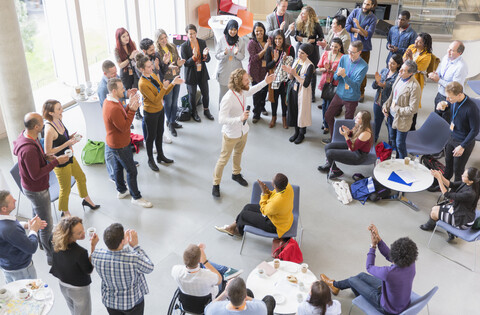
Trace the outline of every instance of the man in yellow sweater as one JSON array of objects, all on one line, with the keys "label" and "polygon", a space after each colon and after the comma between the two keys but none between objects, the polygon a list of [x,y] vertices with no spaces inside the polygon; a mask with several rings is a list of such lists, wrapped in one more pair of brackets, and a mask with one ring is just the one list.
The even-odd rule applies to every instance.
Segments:
[{"label": "man in yellow sweater", "polygon": [[231,236],[235,235],[239,236],[244,234],[244,225],[250,225],[270,233],[276,233],[280,239],[291,227],[294,219],[292,211],[293,210],[294,192],[292,187],[288,182],[288,178],[283,174],[277,173],[273,179],[274,190],[270,191],[264,182],[258,180],[262,193],[259,204],[246,204],[243,209],[237,217],[234,223],[222,227],[214,226],[219,231],[225,233]]}]

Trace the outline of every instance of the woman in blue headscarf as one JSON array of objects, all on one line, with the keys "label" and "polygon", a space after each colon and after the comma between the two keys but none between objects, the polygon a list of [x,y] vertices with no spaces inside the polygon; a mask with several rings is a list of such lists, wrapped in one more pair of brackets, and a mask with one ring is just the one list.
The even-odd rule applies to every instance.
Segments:
[{"label": "woman in blue headscarf", "polygon": [[228,84],[230,73],[238,68],[242,68],[242,61],[245,56],[245,45],[238,35],[238,22],[232,19],[227,24],[224,31],[224,37],[218,41],[215,56],[218,61],[216,73],[216,78],[220,85],[219,102],[220,103],[222,98],[228,90]]}]

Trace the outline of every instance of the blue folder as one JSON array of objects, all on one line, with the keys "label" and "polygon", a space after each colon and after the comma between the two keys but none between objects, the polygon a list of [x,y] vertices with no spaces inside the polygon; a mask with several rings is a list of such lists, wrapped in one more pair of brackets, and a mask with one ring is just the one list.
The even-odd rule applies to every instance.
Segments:
[{"label": "blue folder", "polygon": [[396,171],[392,171],[392,172],[389,177],[388,180],[401,184],[405,185],[410,186],[414,183],[406,183],[399,175],[394,172]]}]

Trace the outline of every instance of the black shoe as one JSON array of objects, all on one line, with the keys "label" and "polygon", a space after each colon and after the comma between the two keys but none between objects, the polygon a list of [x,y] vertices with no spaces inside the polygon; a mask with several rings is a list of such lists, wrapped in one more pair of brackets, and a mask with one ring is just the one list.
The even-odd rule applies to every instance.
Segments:
[{"label": "black shoe", "polygon": [[328,128],[324,128],[323,133],[324,134],[329,134],[329,129]]},{"label": "black shoe", "polygon": [[191,115],[194,121],[199,122],[201,122],[201,120],[196,110],[194,111],[193,112],[192,110]]},{"label": "black shoe", "polygon": [[140,120],[144,119],[143,118],[143,117],[140,112],[141,111],[137,110],[135,115],[135,119]]},{"label": "black shoe", "polygon": [[448,236],[447,242],[449,242],[453,241],[456,237],[455,235],[449,232],[447,232]]},{"label": "black shoe", "polygon": [[321,109],[324,107],[322,106],[324,105],[320,104],[316,106],[318,107],[317,108]]},{"label": "black shoe", "polygon": [[327,162],[323,165],[318,167],[317,170],[323,173],[328,173],[331,167],[331,164]]},{"label": "black shoe", "polygon": [[167,121],[166,124],[166,125],[169,129],[170,125],[170,122]]},{"label": "black shoe", "polygon": [[169,129],[170,132],[173,137],[177,137],[177,133],[173,125],[174,124],[170,124]]},{"label": "black shoe", "polygon": [[263,110],[262,113],[262,115],[267,116],[268,116],[268,112],[265,110]]},{"label": "black shoe", "polygon": [[436,223],[436,221],[430,218],[429,219],[425,224],[420,225],[420,229],[424,230],[425,231],[433,231],[435,227]]},{"label": "black shoe", "polygon": [[245,180],[241,174],[232,174],[232,179],[237,182],[241,185],[244,186],[248,186],[248,182]]},{"label": "black shoe", "polygon": [[174,162],[174,160],[173,159],[169,159],[167,158],[163,155],[159,156],[157,156],[157,162],[159,163],[163,162],[169,164]]},{"label": "black shoe", "polygon": [[212,190],[212,196],[218,198],[220,197],[220,190],[219,185],[213,185]]},{"label": "black shoe", "polygon": [[209,110],[210,109],[205,109],[207,110],[204,110],[204,115],[207,119],[212,120],[214,120],[213,114],[212,116]]},{"label": "black shoe", "polygon": [[361,94],[361,96],[358,102],[361,103],[365,102],[364,101],[364,97],[365,99],[364,94]]},{"label": "black shoe", "polygon": [[171,123],[171,124],[175,129],[179,129],[184,127],[182,125],[175,121],[176,122]]},{"label": "black shoe", "polygon": [[440,189],[439,185],[434,185],[430,186],[428,189],[427,187],[427,191],[432,192],[439,192],[440,190]]},{"label": "black shoe", "polygon": [[95,210],[101,207],[99,206],[101,205],[95,205],[93,206],[84,199],[82,201],[83,210],[85,211],[85,206],[88,206],[91,210]]},{"label": "black shoe", "polygon": [[158,165],[157,167],[156,163],[151,159],[148,160],[148,165],[153,171],[158,172],[159,170]]},{"label": "black shoe", "polygon": [[130,129],[134,129],[134,125],[132,124],[130,127]]},{"label": "black shoe", "polygon": [[289,139],[290,142],[294,142],[297,138],[299,135],[299,130],[296,130],[295,132]]},{"label": "black shoe", "polygon": [[322,139],[321,142],[321,143],[325,145],[331,143],[331,139],[329,138],[324,138],[326,139]]},{"label": "black shoe", "polygon": [[252,123],[256,124],[260,119],[260,116],[254,116],[252,119]]},{"label": "black shoe", "polygon": [[339,177],[343,175],[344,173],[340,169],[336,168],[337,169],[332,169],[332,171],[329,176],[328,178],[330,179],[334,179]]},{"label": "black shoe", "polygon": [[299,144],[302,143],[305,137],[303,133],[300,133],[297,138],[296,138],[294,142],[295,144]]}]

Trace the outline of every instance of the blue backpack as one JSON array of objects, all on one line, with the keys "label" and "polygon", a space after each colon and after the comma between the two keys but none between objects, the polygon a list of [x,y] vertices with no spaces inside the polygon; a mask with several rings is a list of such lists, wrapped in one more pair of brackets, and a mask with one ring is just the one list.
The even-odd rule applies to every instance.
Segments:
[{"label": "blue backpack", "polygon": [[351,190],[352,198],[358,200],[364,205],[368,198],[371,193],[375,192],[375,185],[372,177],[367,177],[369,178],[364,178],[357,181],[351,184]]}]

